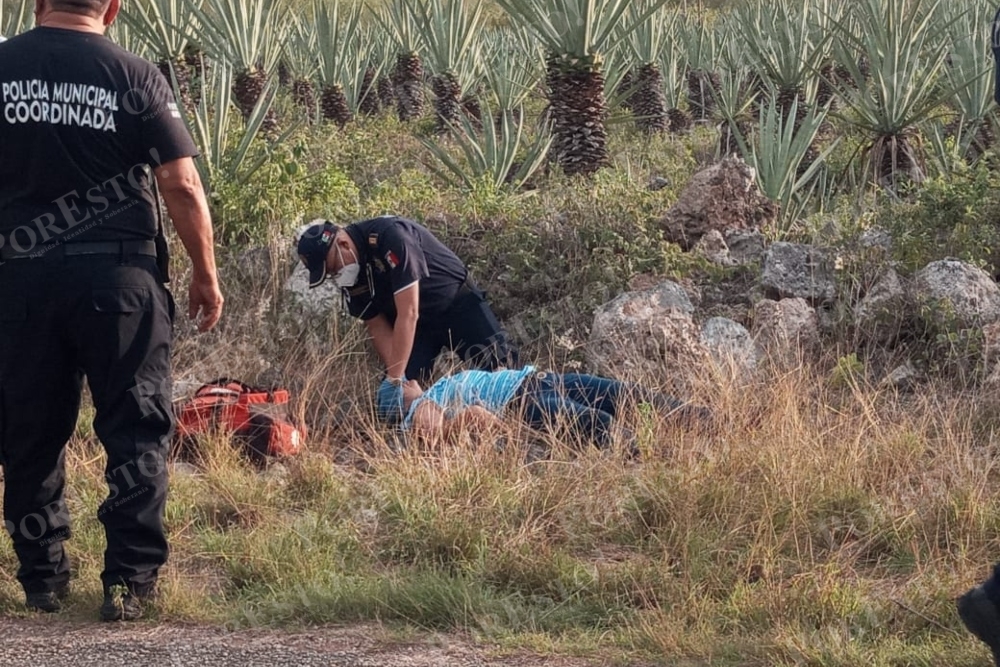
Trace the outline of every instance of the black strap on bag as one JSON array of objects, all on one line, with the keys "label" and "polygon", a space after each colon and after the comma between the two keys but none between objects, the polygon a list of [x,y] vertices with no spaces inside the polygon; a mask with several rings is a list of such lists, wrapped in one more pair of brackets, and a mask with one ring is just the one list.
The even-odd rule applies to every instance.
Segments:
[{"label": "black strap on bag", "polygon": [[156,264],[162,280],[164,284],[170,284],[170,264],[169,247],[165,235],[164,228],[163,215],[158,186],[156,179],[155,174],[151,174],[153,195],[155,202],[155,209],[157,224],[157,233],[154,241],[156,253]]}]

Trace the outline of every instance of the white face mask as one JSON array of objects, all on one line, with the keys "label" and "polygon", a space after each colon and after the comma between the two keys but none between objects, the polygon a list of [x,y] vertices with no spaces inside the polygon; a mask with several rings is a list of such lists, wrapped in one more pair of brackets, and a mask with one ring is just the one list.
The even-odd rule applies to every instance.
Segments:
[{"label": "white face mask", "polygon": [[[346,288],[353,287],[357,282],[360,272],[360,265],[355,254],[355,263],[350,264],[346,264],[342,253],[338,245],[337,250],[343,267],[338,273],[334,275],[334,281],[337,286],[341,288]],[[354,254],[351,250],[352,255]]]}]

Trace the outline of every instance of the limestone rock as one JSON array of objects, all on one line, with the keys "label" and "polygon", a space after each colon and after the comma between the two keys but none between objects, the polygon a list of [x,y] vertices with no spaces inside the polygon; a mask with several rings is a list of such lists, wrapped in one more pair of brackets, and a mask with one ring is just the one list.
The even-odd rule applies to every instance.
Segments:
[{"label": "limestone rock", "polygon": [[763,195],[758,188],[754,170],[740,158],[726,158],[695,174],[680,195],[678,200],[658,223],[666,239],[689,251],[708,230],[757,229],[777,216],[777,206]]},{"label": "limestone rock", "polygon": [[761,281],[766,296],[771,299],[799,298],[804,299],[814,305],[831,301],[836,297],[836,286],[832,262],[825,251],[814,246],[782,242],[772,244],[765,257],[763,273]]}]

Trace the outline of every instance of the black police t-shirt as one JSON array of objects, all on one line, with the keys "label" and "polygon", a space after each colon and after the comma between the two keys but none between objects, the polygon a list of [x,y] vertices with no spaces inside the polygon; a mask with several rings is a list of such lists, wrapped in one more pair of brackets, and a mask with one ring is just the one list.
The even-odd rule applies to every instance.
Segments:
[{"label": "black police t-shirt", "polygon": [[21,251],[53,243],[115,239],[152,239],[157,232],[149,168],[183,157],[198,155],[166,79],[151,63],[121,49],[102,35],[40,26],[0,44],[0,244]]},{"label": "black police t-shirt", "polygon": [[420,316],[437,315],[443,312],[450,306],[467,275],[467,269],[458,257],[423,226],[406,218],[387,216],[352,224],[345,228],[358,248],[362,269],[355,288],[344,290],[348,298],[348,310],[352,316],[367,320],[382,313],[391,321],[395,320],[395,294],[418,282]]}]

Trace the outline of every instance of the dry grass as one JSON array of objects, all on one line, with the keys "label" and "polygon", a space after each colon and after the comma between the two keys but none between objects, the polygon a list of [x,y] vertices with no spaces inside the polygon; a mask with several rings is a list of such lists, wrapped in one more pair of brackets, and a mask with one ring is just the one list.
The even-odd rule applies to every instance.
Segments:
[{"label": "dry grass", "polygon": [[[528,463],[526,439],[500,450],[476,437],[434,448],[402,447],[367,417],[374,374],[353,327],[335,319],[300,324],[296,344],[272,360],[300,390],[299,412],[315,426],[306,455],[261,474],[244,463],[225,441],[206,441],[198,472],[174,474],[168,521],[173,550],[158,618],[249,625],[286,625],[376,619],[415,627],[467,629],[490,641],[554,651],[661,659],[664,664],[775,665],[973,665],[983,654],[961,631],[951,599],[984,574],[996,551],[1000,518],[995,493],[995,396],[973,398],[928,386],[908,396],[832,380],[822,366],[765,369],[750,382],[706,370],[698,380],[697,395],[719,415],[716,430],[684,431],[650,418],[638,424],[646,457],[640,464],[570,443],[556,443],[550,458]],[[79,577],[70,614],[90,618],[95,608],[103,538],[94,514],[103,490],[101,451],[83,424],[71,448],[71,503],[77,533],[69,545]],[[257,362],[229,340],[263,341],[294,319],[288,303],[261,318],[248,307],[272,293],[273,281],[265,281],[232,307],[227,331],[214,338],[181,336],[177,349],[181,369],[204,368],[250,377]],[[13,554],[5,541],[0,556],[0,609],[15,614],[19,604]]]}]

